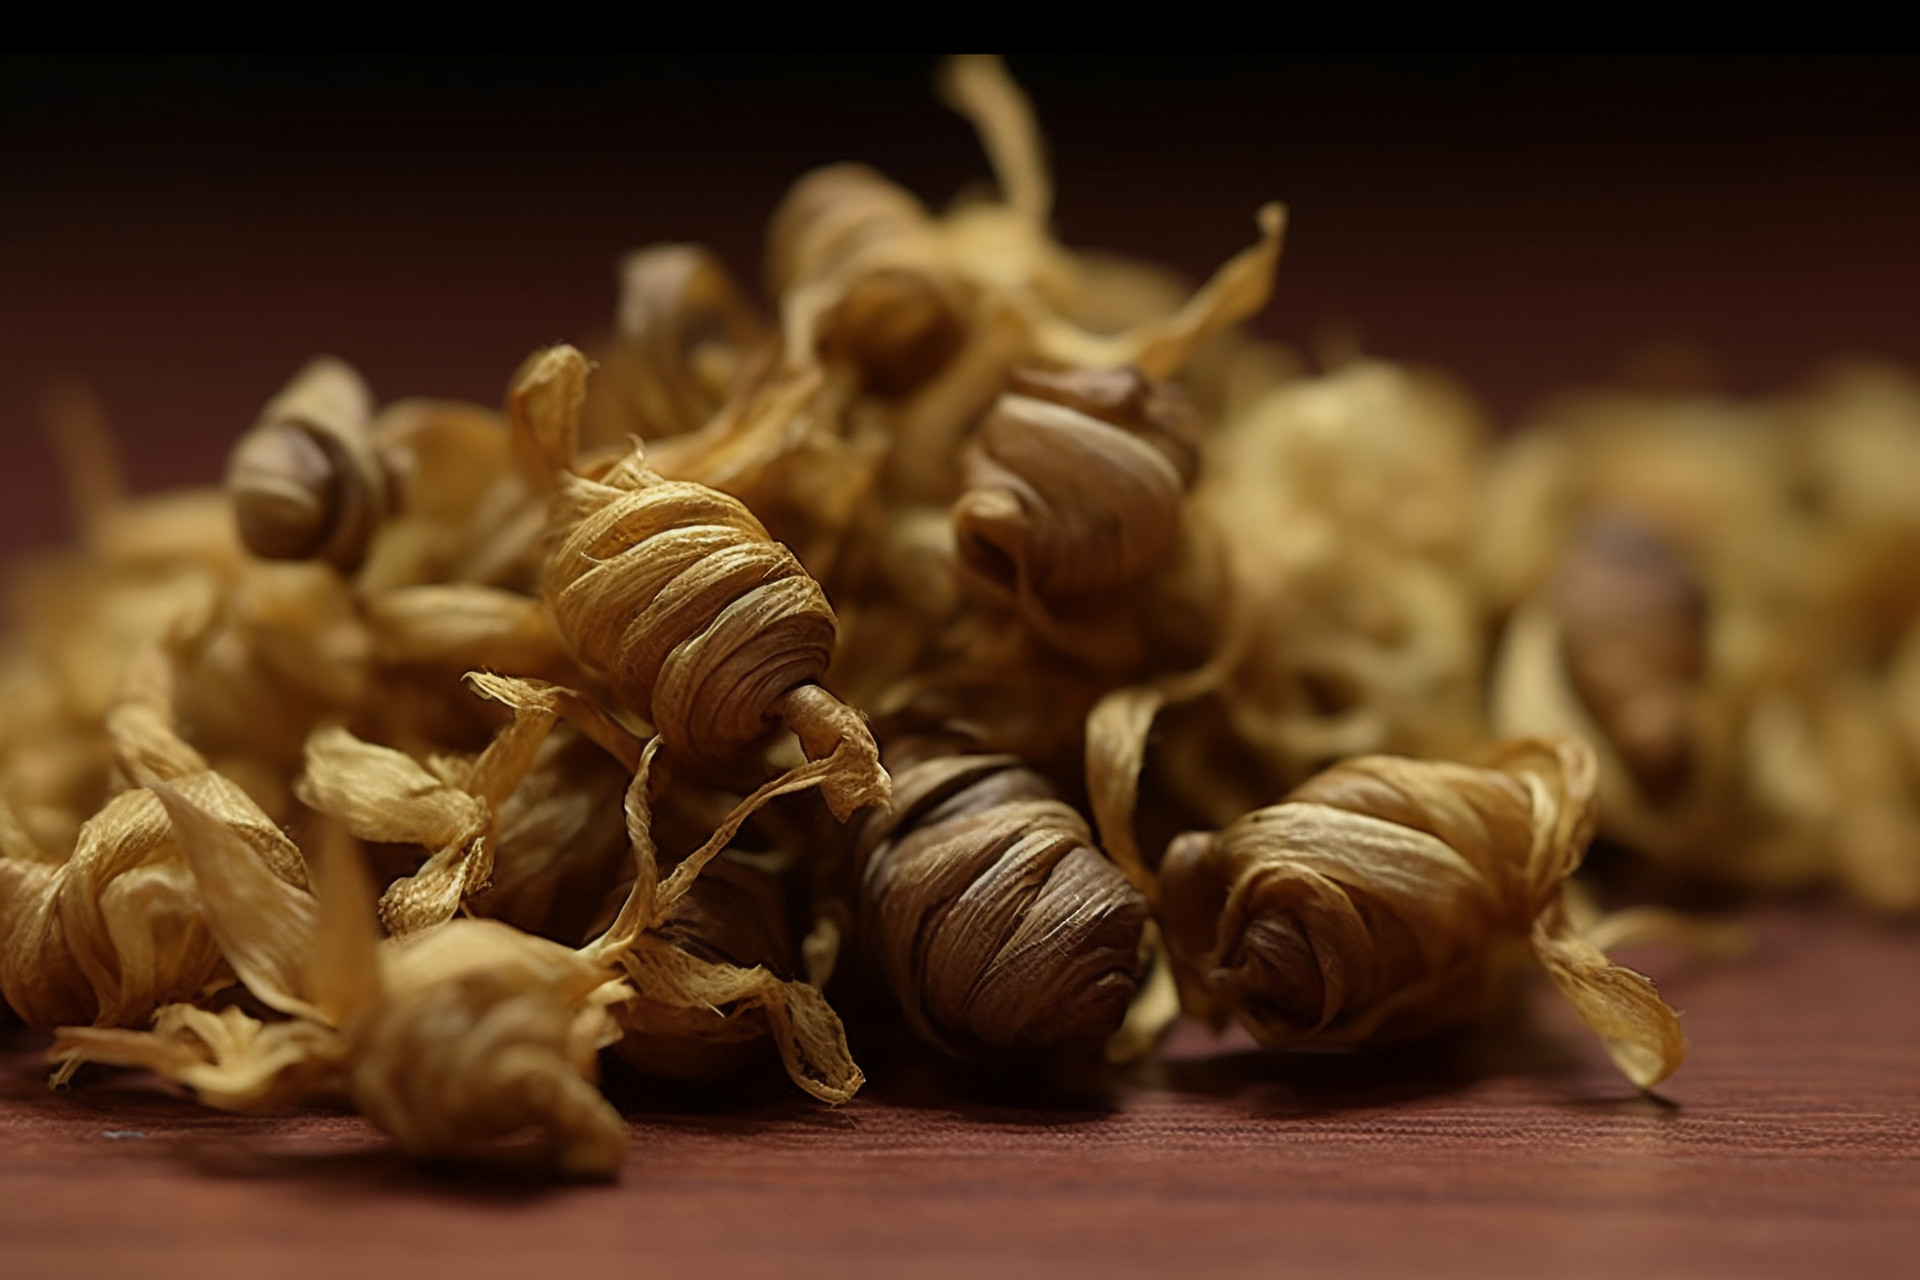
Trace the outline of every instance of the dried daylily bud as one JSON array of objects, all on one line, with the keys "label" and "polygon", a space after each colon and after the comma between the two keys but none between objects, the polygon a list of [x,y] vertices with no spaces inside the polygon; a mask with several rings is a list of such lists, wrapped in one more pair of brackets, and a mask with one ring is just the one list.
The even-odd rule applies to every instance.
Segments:
[{"label": "dried daylily bud", "polygon": [[1198,463],[1198,430],[1190,405],[1176,388],[1150,383],[1136,368],[1058,373],[1018,372],[985,420],[967,460],[968,491],[953,508],[959,560],[978,582],[1002,599],[1067,598],[1108,591],[1137,580],[1164,560],[1177,539],[1186,489],[1192,483]]},{"label": "dried daylily bud", "polygon": [[1679,1067],[1686,1046],[1676,1018],[1643,976],[1610,962],[1573,927],[1564,903],[1565,882],[1580,861],[1594,826],[1596,766],[1592,751],[1579,739],[1507,742],[1481,767],[1376,756],[1347,761],[1311,779],[1279,805],[1247,815],[1221,832],[1185,835],[1169,846],[1161,870],[1161,920],[1185,1006],[1217,1024],[1235,1017],[1266,1044],[1373,1041],[1423,1033],[1470,1015],[1484,1001],[1499,951],[1509,944],[1527,945],[1586,1023],[1602,1037],[1620,1070],[1639,1087],[1652,1088]]},{"label": "dried daylily bud", "polygon": [[608,888],[625,879],[627,846],[621,801],[631,770],[570,724],[561,723],[540,746],[525,777],[500,804],[496,817],[491,874],[484,890],[468,898],[465,906],[475,915],[499,919],[525,931],[573,945],[585,940],[602,909]]},{"label": "dried daylily bud", "polygon": [[537,1130],[556,1170],[575,1176],[612,1176],[626,1156],[625,1125],[593,1086],[597,1052],[618,1036],[607,1008],[628,993],[604,958],[539,939],[494,921],[460,920],[410,941],[377,943],[368,907],[372,895],[354,853],[339,850],[329,858],[319,900],[267,875],[228,825],[181,794],[162,787],[159,793],[185,842],[210,922],[227,958],[255,998],[292,1020],[264,1023],[233,1007],[217,1013],[180,1004],[162,1010],[152,1032],[67,1028],[52,1051],[70,1069],[85,1061],[144,1067],[194,1088],[210,1106],[260,1111],[343,1094],[410,1155],[424,1160],[458,1156],[497,1139]]},{"label": "dried daylily bud", "polygon": [[1485,427],[1468,399],[1441,379],[1376,361],[1358,361],[1325,376],[1277,385],[1207,440],[1206,475],[1195,493],[1194,514],[1227,547],[1232,602],[1252,632],[1221,694],[1238,733],[1260,752],[1274,775],[1291,784],[1333,759],[1375,751],[1450,757],[1480,742],[1479,705],[1484,623],[1461,564],[1476,513]]},{"label": "dried daylily bud", "polygon": [[608,678],[626,705],[646,715],[670,748],[699,762],[718,762],[761,736],[776,718],[794,729],[811,759],[824,762],[819,782],[831,808],[843,820],[863,805],[885,801],[888,783],[864,720],[817,685],[832,659],[836,630],[834,615],[819,586],[740,501],[702,485],[660,479],[636,451],[593,480],[568,473],[563,478],[554,518],[561,534],[549,559],[545,598],[563,637],[586,665]]},{"label": "dried daylily bud", "polygon": [[934,223],[917,199],[867,166],[842,163],[812,172],[795,184],[773,216],[769,229],[768,272],[771,290],[786,300],[789,334],[798,328],[810,336],[824,360],[850,362],[875,388],[888,393],[905,392],[939,371],[953,356],[965,338],[971,291],[948,263]]},{"label": "dried daylily bud", "polygon": [[50,1027],[73,1023],[139,1024],[162,1004],[194,996],[219,970],[219,952],[199,919],[198,897],[192,876],[179,855],[163,808],[148,791],[138,790],[120,794],[82,827],[74,853],[64,862],[25,858],[12,849],[0,858],[0,996],[29,1026]]},{"label": "dried daylily bud", "polygon": [[114,796],[81,827],[74,850],[62,861],[47,856],[32,843],[6,806],[0,802],[0,995],[30,1025],[48,1027],[65,1023],[138,1024],[159,1006],[195,995],[219,974],[220,955],[199,912],[200,898],[175,825],[152,788],[176,789],[230,828],[237,856],[248,858],[259,875],[301,888],[307,879],[298,849],[236,783],[209,768],[205,757],[178,736],[173,723],[171,662],[161,650],[149,647],[134,658],[106,725],[118,773],[139,785]]},{"label": "dried daylily bud", "polygon": [[1590,518],[1565,554],[1551,586],[1551,600],[1559,622],[1568,674],[1574,687],[1650,799],[1656,800],[1685,785],[1692,758],[1691,691],[1705,672],[1705,594],[1671,549],[1646,527],[1626,516]]},{"label": "dried daylily bud", "polygon": [[961,1057],[1040,1054],[1097,1056],[1124,1019],[1145,969],[1146,900],[1096,848],[1084,819],[1014,756],[945,755],[902,768],[892,809],[869,819],[859,838],[859,928],[883,976],[920,1035]]},{"label": "dried daylily bud", "polygon": [[236,443],[229,462],[227,484],[242,540],[253,554],[270,559],[322,558],[347,571],[357,567],[364,558],[374,530],[387,515],[392,496],[390,479],[367,434],[372,397],[359,375],[341,361],[323,358],[308,364],[265,409],[256,425]]}]

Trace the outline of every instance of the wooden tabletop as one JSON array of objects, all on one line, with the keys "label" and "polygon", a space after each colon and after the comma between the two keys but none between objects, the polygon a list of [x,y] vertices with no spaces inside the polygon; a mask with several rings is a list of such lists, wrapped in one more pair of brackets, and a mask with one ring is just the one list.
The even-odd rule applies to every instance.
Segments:
[{"label": "wooden tabletop", "polygon": [[1534,988],[1526,1030],[1461,1037],[1396,1053],[1272,1055],[1192,1028],[1100,1105],[981,1095],[923,1058],[893,1064],[854,1102],[836,1111],[768,1087],[745,1105],[661,1101],[637,1081],[614,1082],[633,1129],[631,1157],[618,1185],[567,1187],[522,1180],[505,1169],[451,1175],[407,1167],[362,1119],[341,1113],[246,1119],[202,1110],[146,1078],[99,1073],[65,1094],[48,1095],[33,1038],[17,1033],[0,1064],[0,1238],[9,1276],[312,1276],[614,1274],[853,1276],[1232,1275],[1911,1276],[1920,1234],[1920,941],[1835,908],[1758,913],[1753,954],[1720,967],[1661,952],[1637,955],[1685,1014],[1694,1054],[1658,1098],[1637,1096],[1543,984]]}]

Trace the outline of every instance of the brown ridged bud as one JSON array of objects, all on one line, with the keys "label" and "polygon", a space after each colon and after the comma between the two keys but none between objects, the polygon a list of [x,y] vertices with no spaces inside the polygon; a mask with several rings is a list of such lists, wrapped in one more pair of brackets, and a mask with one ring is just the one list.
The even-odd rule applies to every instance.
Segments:
[{"label": "brown ridged bud", "polygon": [[1080,814],[1057,798],[1045,780],[1011,756],[940,756],[905,767],[898,777],[894,808],[869,820],[858,843],[860,932],[884,979],[919,1033],[955,1056],[1097,1055],[1123,1021],[1143,971],[1142,935],[1149,915],[1144,898],[1100,852]]},{"label": "brown ridged bud", "polygon": [[636,452],[592,480],[569,474],[562,481],[555,521],[560,535],[548,561],[543,597],[572,652],[611,681],[625,704],[648,718],[671,749],[703,762],[719,762],[782,720],[794,730],[812,760],[834,754],[840,765],[821,781],[829,806],[843,820],[861,806],[885,801],[889,786],[864,719],[819,686],[835,649],[837,622],[820,586],[739,500],[699,484],[661,479]]},{"label": "brown ridged bud", "polygon": [[1178,538],[1183,500],[1199,465],[1197,428],[1192,408],[1178,388],[1150,383],[1137,369],[1017,373],[985,419],[966,459],[967,490],[953,508],[959,559],[975,583],[1004,598],[1081,596],[1123,586],[1139,579],[1164,561]]}]

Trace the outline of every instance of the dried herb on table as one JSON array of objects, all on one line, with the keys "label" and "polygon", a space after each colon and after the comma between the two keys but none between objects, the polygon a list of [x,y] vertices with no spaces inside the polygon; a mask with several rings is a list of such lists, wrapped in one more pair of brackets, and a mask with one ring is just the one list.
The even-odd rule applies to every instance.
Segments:
[{"label": "dried herb on table", "polygon": [[919,1034],[950,1053],[965,1058],[1057,1054],[1097,1058],[1123,1021],[1146,967],[1146,900],[1096,848],[1086,823],[1040,776],[1007,755],[937,754],[899,770],[892,810],[867,820],[860,833],[856,857],[859,931],[882,976]]},{"label": "dried herb on table", "polygon": [[1470,1016],[1484,1004],[1506,946],[1527,947],[1633,1083],[1650,1089],[1679,1067],[1687,1047],[1676,1018],[1643,976],[1610,962],[1574,928],[1563,899],[1565,882],[1578,865],[1593,830],[1596,768],[1591,751],[1576,738],[1553,742],[1513,742],[1493,750],[1483,767],[1375,756],[1349,760],[1311,779],[1278,805],[1251,813],[1221,832],[1184,835],[1168,848],[1159,876],[1161,922],[1186,1011],[1218,1024],[1236,1018],[1266,1044],[1379,1041],[1426,1032]]}]

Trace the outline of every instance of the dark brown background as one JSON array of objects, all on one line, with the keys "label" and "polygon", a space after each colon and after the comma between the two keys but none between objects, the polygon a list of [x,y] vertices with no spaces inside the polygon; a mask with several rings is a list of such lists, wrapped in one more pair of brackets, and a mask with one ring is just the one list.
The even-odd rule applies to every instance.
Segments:
[{"label": "dark brown background", "polygon": [[[1754,957],[1721,970],[1645,955],[1687,1020],[1697,1053],[1659,1100],[1635,1097],[1544,991],[1533,1031],[1382,1056],[1271,1056],[1185,1034],[1168,1065],[1132,1080],[1103,1106],[1010,1100],[909,1059],[839,1113],[767,1089],[733,1110],[615,1083],[636,1127],[633,1159],[619,1187],[578,1189],[408,1170],[355,1118],[236,1119],[198,1110],[147,1084],[102,1078],[69,1097],[45,1095],[32,1037],[13,1036],[0,1071],[0,1270],[21,1274],[328,1275],[420,1270],[846,1274],[1168,1273],[1913,1274],[1920,1232],[1920,939],[1828,906],[1761,911]],[[490,400],[533,345],[591,338],[610,315],[617,254],[657,238],[703,238],[757,281],[760,226],[786,184],[808,165],[850,157],[874,162],[937,203],[986,170],[967,130],[930,96],[931,59],[8,60],[0,61],[0,547],[19,549],[65,536],[51,456],[37,435],[33,403],[51,375],[83,376],[107,401],[143,486],[211,479],[226,444],[302,359],[326,349],[358,363],[384,397],[423,392]],[[1053,140],[1064,238],[1156,256],[1198,275],[1249,239],[1256,204],[1277,195],[1294,213],[1278,296],[1262,329],[1304,346],[1345,325],[1373,352],[1451,366],[1510,424],[1552,389],[1614,376],[1697,377],[1702,360],[1658,355],[1691,345],[1741,392],[1783,388],[1835,355],[1871,351],[1919,364],[1920,64],[1911,59],[1012,59]]]}]

